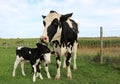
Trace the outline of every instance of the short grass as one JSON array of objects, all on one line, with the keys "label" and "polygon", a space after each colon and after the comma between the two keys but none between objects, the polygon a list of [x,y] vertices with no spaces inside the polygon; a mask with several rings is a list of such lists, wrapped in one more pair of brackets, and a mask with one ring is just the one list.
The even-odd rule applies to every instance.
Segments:
[{"label": "short grass", "polygon": [[[43,80],[37,78],[35,83],[34,84],[120,84],[120,70],[112,67],[111,68],[110,64],[106,64],[100,65],[98,61],[97,63],[91,60],[94,58],[92,57],[96,55],[95,51],[94,53],[86,53],[83,51],[82,50],[84,49],[80,49],[77,56],[77,70],[74,70],[72,69],[72,73],[73,79],[71,80],[66,77],[66,69],[62,69],[62,66],[61,69],[61,76],[60,80],[54,80],[54,79],[56,72],[56,67],[55,58],[53,55],[51,59],[52,61],[52,62],[49,66],[49,71],[51,75],[52,78],[50,79],[47,78],[44,68],[42,66],[42,70],[41,72],[44,78]],[[25,67],[26,76],[24,78],[21,74],[21,70],[20,65],[17,69],[16,73],[16,77],[14,79],[12,76],[13,65],[15,60],[15,47],[7,47],[9,48],[0,47],[0,84],[22,84],[20,83],[29,84],[33,84],[32,80],[32,75],[31,68],[30,64],[26,64]],[[73,69],[73,64],[71,64],[71,69],[72,67]],[[88,51],[90,50],[86,49],[87,52],[90,52]],[[71,61],[73,61],[72,59]]]}]

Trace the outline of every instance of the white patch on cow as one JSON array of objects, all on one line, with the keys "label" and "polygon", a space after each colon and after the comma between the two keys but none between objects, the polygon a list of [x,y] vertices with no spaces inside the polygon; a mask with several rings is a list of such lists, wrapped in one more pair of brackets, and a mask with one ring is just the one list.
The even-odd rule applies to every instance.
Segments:
[{"label": "white patch on cow", "polygon": [[52,41],[57,40],[60,42],[61,34],[62,28],[60,28],[58,27],[57,31],[53,38],[52,37]]},{"label": "white patch on cow", "polygon": [[72,23],[68,17],[68,20],[66,22],[69,24],[70,28],[73,28]]},{"label": "white patch on cow", "polygon": [[19,46],[18,48],[17,46],[17,50],[21,50],[22,47],[23,49],[23,46]]},{"label": "white patch on cow", "polygon": [[61,54],[59,55],[63,55],[62,56],[66,54],[67,50],[68,49],[64,46],[65,47],[61,46]]},{"label": "white patch on cow", "polygon": [[61,56],[65,55],[67,51],[67,48],[65,46],[64,48],[62,44],[61,48],[60,46],[55,47],[55,44],[54,46],[54,51],[58,53],[56,54],[59,54]]},{"label": "white patch on cow", "polygon": [[31,51],[29,51],[29,54],[31,54]]},{"label": "white patch on cow", "polygon": [[45,63],[49,64],[51,61],[51,53],[47,53],[44,55]]}]

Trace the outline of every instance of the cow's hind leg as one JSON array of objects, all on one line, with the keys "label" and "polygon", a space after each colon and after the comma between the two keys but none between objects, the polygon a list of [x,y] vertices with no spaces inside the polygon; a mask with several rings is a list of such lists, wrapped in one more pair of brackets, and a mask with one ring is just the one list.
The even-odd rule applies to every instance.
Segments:
[{"label": "cow's hind leg", "polygon": [[55,77],[56,80],[60,79],[60,69],[61,65],[60,56],[58,55],[57,54],[56,59],[57,71],[57,73]]}]

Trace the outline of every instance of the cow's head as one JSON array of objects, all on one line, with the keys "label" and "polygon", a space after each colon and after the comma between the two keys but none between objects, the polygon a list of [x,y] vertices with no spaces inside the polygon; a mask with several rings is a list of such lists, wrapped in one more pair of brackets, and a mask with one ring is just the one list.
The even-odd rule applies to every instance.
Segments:
[{"label": "cow's head", "polygon": [[41,37],[41,41],[47,43],[55,40],[59,40],[59,39],[61,35],[62,28],[61,27],[61,22],[65,21],[70,17],[72,16],[72,13],[64,15],[59,14],[55,11],[50,11],[50,13],[46,16],[41,16],[43,17],[44,31]]}]

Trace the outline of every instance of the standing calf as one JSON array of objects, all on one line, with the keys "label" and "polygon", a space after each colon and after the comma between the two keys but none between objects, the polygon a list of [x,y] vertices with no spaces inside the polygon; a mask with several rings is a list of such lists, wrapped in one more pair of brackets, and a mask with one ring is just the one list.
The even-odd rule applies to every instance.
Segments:
[{"label": "standing calf", "polygon": [[51,52],[49,48],[45,45],[39,43],[35,44],[37,45],[37,48],[33,48],[23,47],[18,47],[16,50],[16,59],[14,65],[13,73],[13,77],[15,77],[15,75],[16,69],[19,63],[21,64],[22,74],[24,76],[25,76],[24,67],[24,63],[25,61],[29,61],[31,65],[33,72],[33,82],[35,82],[37,75],[42,79],[43,79],[42,75],[41,74],[39,66],[42,60],[46,61],[44,62],[45,64],[45,68],[47,75],[48,78],[51,78],[48,70],[48,64],[52,61],[50,60],[51,54]]}]

